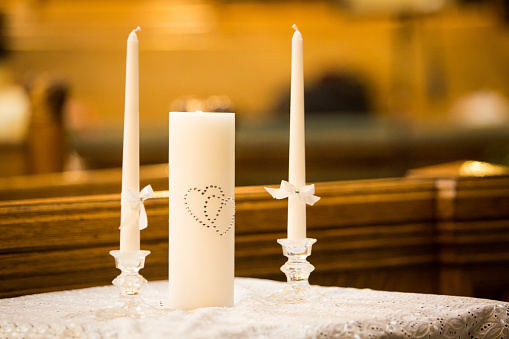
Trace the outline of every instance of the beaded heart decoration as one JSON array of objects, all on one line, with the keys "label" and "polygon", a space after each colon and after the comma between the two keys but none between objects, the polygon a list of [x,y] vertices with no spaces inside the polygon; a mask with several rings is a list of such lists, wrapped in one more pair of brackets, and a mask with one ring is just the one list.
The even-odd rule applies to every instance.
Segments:
[{"label": "beaded heart decoration", "polygon": [[184,196],[184,202],[187,212],[200,224],[208,228],[214,229],[221,236],[231,230],[234,224],[235,204],[233,197],[226,197],[221,187],[216,185],[209,185],[202,189],[195,187],[189,189]]}]

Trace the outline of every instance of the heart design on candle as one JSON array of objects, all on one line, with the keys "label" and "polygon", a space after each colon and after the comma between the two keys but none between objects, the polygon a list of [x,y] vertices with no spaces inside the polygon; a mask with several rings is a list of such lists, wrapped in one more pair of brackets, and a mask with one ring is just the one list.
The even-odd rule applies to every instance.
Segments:
[{"label": "heart design on candle", "polygon": [[214,229],[218,234],[222,236],[232,228],[234,223],[235,207],[235,203],[233,197],[226,197],[221,187],[214,185],[210,185],[202,189],[195,187],[189,189],[184,196],[184,203],[189,214],[200,224],[208,228]]}]

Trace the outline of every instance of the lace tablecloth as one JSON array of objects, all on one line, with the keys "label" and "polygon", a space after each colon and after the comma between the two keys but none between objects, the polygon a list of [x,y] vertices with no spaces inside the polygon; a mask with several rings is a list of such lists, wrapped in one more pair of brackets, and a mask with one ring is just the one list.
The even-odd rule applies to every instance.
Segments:
[{"label": "lace tablecloth", "polygon": [[[434,295],[373,291],[368,289],[360,289],[314,286],[317,290],[330,298],[327,302],[302,304],[277,305],[265,302],[264,298],[282,288],[282,283],[273,281],[243,278],[236,278],[235,283],[235,306],[231,308],[206,308],[189,311],[168,310],[157,316],[144,319],[124,318],[101,320],[95,316],[96,311],[113,304],[118,299],[117,290],[112,286],[40,294],[0,300],[0,338],[219,338],[438,338],[509,338],[509,303],[482,299]],[[142,292],[147,303],[157,307],[169,293],[167,281],[149,282]]]}]

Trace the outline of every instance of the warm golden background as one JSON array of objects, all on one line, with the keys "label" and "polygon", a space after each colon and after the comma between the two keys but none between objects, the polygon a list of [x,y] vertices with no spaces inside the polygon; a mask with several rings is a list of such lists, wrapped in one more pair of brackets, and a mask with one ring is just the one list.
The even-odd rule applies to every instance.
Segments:
[{"label": "warm golden background", "polygon": [[[309,262],[316,266],[310,281],[314,284],[413,292],[474,296],[509,301],[509,232],[509,168],[482,163],[509,165],[509,0],[343,0],[315,1],[267,0],[262,1],[218,0],[163,1],[151,0],[0,0],[0,202],[0,297],[107,284],[118,274],[107,252],[118,247],[120,201],[126,41],[130,32],[140,25],[140,95],[141,151],[140,188],[150,183],[159,196],[146,202],[150,228],[142,234],[142,248],[153,251],[142,273],[148,280],[168,279],[168,110],[234,111],[236,115],[236,276],[285,279],[279,268],[285,259],[276,240],[286,236],[287,201],[272,199],[262,186],[277,184],[288,175],[289,96],[292,25],[297,24],[304,38],[307,182],[315,184],[321,201],[308,210],[307,225],[309,237],[318,239]],[[349,179],[388,178],[379,180],[353,180]]]},{"label": "warm golden background", "polygon": [[[315,88],[326,74],[340,76],[346,89],[338,100],[349,98],[348,90],[361,88],[365,92],[364,111],[351,113],[348,107],[330,108],[330,113],[315,113],[307,107],[308,181],[319,181],[398,176],[410,168],[465,158],[507,164],[509,151],[509,26],[507,1],[384,0],[306,1],[231,1],[193,0],[189,1],[81,0],[3,0],[0,6],[2,17],[2,45],[7,53],[1,60],[2,90],[20,84],[30,97],[29,114],[20,114],[35,133],[43,134],[34,119],[49,110],[58,111],[66,140],[50,131],[32,141],[25,134],[3,139],[0,172],[3,176],[67,169],[87,169],[117,167],[121,165],[126,39],[131,30],[140,25],[140,116],[143,165],[167,162],[167,112],[171,110],[231,110],[237,113],[237,185],[276,183],[287,173],[288,112],[279,107],[286,102],[290,79],[292,25],[297,24],[304,37],[306,91]],[[43,94],[55,86],[66,93],[60,105],[53,105]],[[44,161],[61,152],[63,157],[58,166],[37,169],[33,162]],[[12,104],[0,106],[0,114],[4,121],[12,121]],[[62,152],[59,148],[58,140],[65,140]]]}]

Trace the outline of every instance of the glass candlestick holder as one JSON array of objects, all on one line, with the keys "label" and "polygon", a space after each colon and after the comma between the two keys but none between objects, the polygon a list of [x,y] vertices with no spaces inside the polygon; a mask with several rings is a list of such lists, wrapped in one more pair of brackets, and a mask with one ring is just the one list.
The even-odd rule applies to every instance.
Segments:
[{"label": "glass candlestick holder", "polygon": [[301,240],[292,240],[286,239],[278,239],[277,242],[282,245],[283,253],[289,260],[281,267],[281,271],[287,276],[287,283],[284,288],[267,298],[267,301],[277,303],[302,303],[316,301],[324,301],[328,298],[318,292],[309,284],[308,280],[310,273],[314,270],[314,266],[307,261],[307,257],[311,254],[311,248],[317,239],[308,238]]},{"label": "glass candlestick holder", "polygon": [[145,303],[140,296],[140,290],[148,282],[145,278],[139,274],[139,270],[144,267],[145,257],[150,254],[150,251],[143,250],[137,251],[125,251],[113,250],[109,252],[115,259],[115,264],[117,268],[121,270],[121,274],[114,279],[112,283],[119,289],[119,300],[113,305],[96,313],[97,317],[111,319],[121,317],[142,318],[154,314],[157,310]]}]

